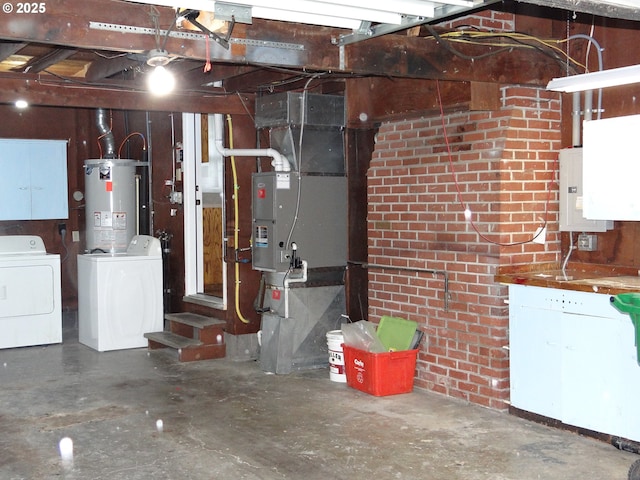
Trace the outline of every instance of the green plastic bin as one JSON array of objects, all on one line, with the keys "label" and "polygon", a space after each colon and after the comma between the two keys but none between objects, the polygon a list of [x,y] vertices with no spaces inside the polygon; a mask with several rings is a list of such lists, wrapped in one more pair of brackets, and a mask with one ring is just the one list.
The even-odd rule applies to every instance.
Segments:
[{"label": "green plastic bin", "polygon": [[378,337],[384,346],[389,351],[400,351],[409,350],[417,328],[417,322],[397,317],[383,316],[380,320],[376,332]]},{"label": "green plastic bin", "polygon": [[633,323],[635,331],[635,341],[637,361],[640,366],[640,293],[632,293],[628,293],[618,294],[611,297],[610,300],[614,307],[620,311],[629,314]]}]

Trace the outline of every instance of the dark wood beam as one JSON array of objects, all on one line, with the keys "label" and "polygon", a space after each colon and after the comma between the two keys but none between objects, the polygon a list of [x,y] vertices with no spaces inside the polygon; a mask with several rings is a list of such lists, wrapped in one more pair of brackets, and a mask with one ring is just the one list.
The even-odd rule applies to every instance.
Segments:
[{"label": "dark wood beam", "polygon": [[543,6],[574,12],[586,13],[598,16],[638,21],[640,18],[640,9],[636,6],[630,6],[622,5],[614,1],[598,0],[529,0],[522,2],[518,1],[521,3],[533,4]]},{"label": "dark wood beam", "polygon": [[1,61],[16,53],[27,45],[26,43],[16,42],[0,42],[0,61]]},{"label": "dark wood beam", "polygon": [[456,43],[454,49],[447,43],[432,36],[415,37],[387,36],[350,45],[346,52],[346,63],[349,67],[350,72],[365,75],[377,74],[391,77],[418,78],[448,81],[471,81],[539,85],[545,85],[549,79],[562,74],[562,64],[534,49],[522,48],[515,46],[511,49],[489,46],[471,45]]},{"label": "dark wood beam", "polygon": [[44,55],[38,57],[34,57],[23,65],[13,70],[22,72],[37,73],[44,71],[49,67],[68,58],[77,53],[78,50],[66,48],[58,48],[50,51]]},{"label": "dark wood beam", "polygon": [[377,123],[409,114],[423,113],[431,115],[440,110],[440,100],[444,109],[448,111],[464,109],[468,109],[471,98],[471,84],[467,82],[427,81],[414,79],[368,78],[354,78],[346,81],[347,115],[347,125],[353,128],[371,128]]},{"label": "dark wood beam", "polygon": [[47,106],[78,107],[94,108],[99,107],[128,110],[242,114],[253,113],[256,98],[250,94],[228,94],[219,88],[212,88],[197,94],[176,93],[165,97],[155,97],[145,91],[124,90],[121,85],[115,82],[102,84],[97,86],[62,81],[55,77],[40,75],[20,75],[19,79],[14,74],[0,74],[0,103],[12,103],[20,97],[32,104]]},{"label": "dark wood beam", "polygon": [[85,79],[91,82],[98,81],[109,77],[117,73],[134,68],[141,63],[139,59],[130,57],[126,55],[122,55],[114,58],[97,58],[91,62],[85,74]]},{"label": "dark wood beam", "polygon": [[[307,77],[301,72],[283,72],[278,70],[262,69],[254,69],[227,79],[224,84],[226,89],[230,91],[251,91],[256,92],[259,90],[265,90],[271,87],[275,90],[282,89],[295,89],[305,85],[303,84]],[[297,85],[288,83],[284,84],[282,83],[297,76],[302,78],[302,85]]]},{"label": "dark wood beam", "polygon": [[222,64],[213,64],[211,70],[207,72],[203,71],[204,62],[200,61],[197,63],[193,61],[193,68],[189,71],[182,73],[179,81],[187,88],[199,88],[204,85],[211,84],[218,81],[223,81],[226,91],[245,91],[242,89],[237,89],[232,86],[227,85],[227,80],[246,73],[256,71],[259,67],[244,65]]},{"label": "dark wood beam", "polygon": [[[347,46],[337,46],[331,41],[345,30],[255,19],[252,25],[235,24],[231,47],[227,50],[211,41],[209,47],[211,61],[247,65],[274,66],[313,71],[326,71],[372,75],[464,81],[500,82],[528,84],[544,84],[550,77],[560,75],[560,67],[540,52],[524,49],[503,52],[474,62],[456,55],[433,38],[419,38],[402,35],[387,35]],[[89,0],[58,0],[48,4],[46,13],[22,18],[17,23],[13,15],[0,15],[0,38],[13,41],[29,41],[89,49],[134,52],[146,52],[157,47],[154,34],[140,33],[140,28],[153,28],[149,6],[119,1]],[[189,38],[167,37],[166,48],[170,54],[186,58],[205,60],[207,47],[203,35],[191,33]],[[173,10],[165,7],[157,7],[161,29],[169,27],[173,19]],[[90,22],[130,26],[116,31],[95,29],[90,26]],[[484,52],[491,48],[460,44],[456,47],[462,54],[472,54],[480,49]]]}]

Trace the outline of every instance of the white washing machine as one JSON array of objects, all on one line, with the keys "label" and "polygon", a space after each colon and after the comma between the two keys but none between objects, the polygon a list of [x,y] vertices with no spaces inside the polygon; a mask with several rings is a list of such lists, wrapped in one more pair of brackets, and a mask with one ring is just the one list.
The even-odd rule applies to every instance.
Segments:
[{"label": "white washing machine", "polygon": [[133,237],[125,253],[107,254],[88,254],[78,255],[78,312],[79,342],[100,352],[105,351],[144,347],[148,345],[144,333],[162,331],[164,327],[163,300],[163,272],[160,240],[151,236],[139,235]]},{"label": "white washing machine", "polygon": [[0,348],[7,348],[62,343],[62,325],[60,259],[59,254],[47,254],[43,241],[40,237],[28,235],[0,236]]}]

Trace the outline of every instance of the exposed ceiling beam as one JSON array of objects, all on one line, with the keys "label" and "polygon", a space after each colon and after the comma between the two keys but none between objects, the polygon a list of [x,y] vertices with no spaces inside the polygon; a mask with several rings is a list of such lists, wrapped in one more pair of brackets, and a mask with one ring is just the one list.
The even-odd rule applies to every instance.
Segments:
[{"label": "exposed ceiling beam", "polygon": [[576,12],[585,13],[604,17],[622,19],[640,21],[640,9],[637,0],[615,0],[613,1],[603,0],[529,0],[525,1],[517,0],[521,3],[533,4]]},{"label": "exposed ceiling beam", "polygon": [[5,59],[14,54],[26,46],[27,46],[27,43],[15,42],[2,42],[0,45],[0,61]]},{"label": "exposed ceiling beam", "polygon": [[60,48],[53,50],[42,56],[38,57],[34,57],[25,64],[14,70],[23,72],[38,73],[59,62],[66,59],[75,54],[78,50],[65,48]]},{"label": "exposed ceiling beam", "polygon": [[228,94],[219,88],[210,88],[208,93],[203,91],[196,94],[182,94],[178,93],[164,97],[155,97],[145,92],[128,91],[120,87],[117,82],[111,82],[112,88],[107,81],[98,87],[85,84],[72,84],[61,82],[53,77],[40,75],[23,75],[18,78],[0,73],[0,103],[13,103],[18,97],[27,100],[30,104],[48,106],[81,107],[92,108],[98,105],[107,108],[130,110],[134,104],[136,110],[188,112],[245,114],[253,112],[255,101],[254,94]]},{"label": "exposed ceiling beam", "polygon": [[[529,50],[520,50],[517,55],[507,52],[485,58],[480,62],[474,62],[457,57],[432,38],[419,38],[400,35],[389,35],[350,45],[338,46],[331,43],[331,38],[336,38],[341,31],[329,28],[256,20],[250,25],[236,25],[230,49],[225,49],[212,42],[209,47],[211,61],[245,65],[272,66],[310,71],[330,71],[335,73],[407,77],[465,81],[508,81],[512,83],[539,84],[560,73],[557,66],[541,53]],[[42,15],[26,17],[19,22],[11,22],[8,15],[0,15],[0,36],[11,41],[28,41],[60,45],[69,45],[75,48],[94,49],[128,52],[145,52],[157,47],[150,14],[149,6],[120,1],[80,0],[67,0]],[[190,33],[186,36],[168,36],[165,48],[172,54],[186,58],[204,60],[207,50],[204,35]],[[160,25],[170,26],[174,17],[173,9],[157,7]],[[90,27],[97,22],[130,27],[114,30],[101,30]],[[457,49],[464,53],[478,52],[478,47],[461,45]],[[514,66],[502,79],[505,64]],[[78,17],[77,11],[91,12],[89,17]],[[484,52],[492,47],[482,47]]]},{"label": "exposed ceiling beam", "polygon": [[141,63],[141,59],[124,54],[123,54],[114,58],[97,58],[91,62],[85,74],[85,79],[90,82],[98,81],[109,77],[117,73],[134,68]]}]

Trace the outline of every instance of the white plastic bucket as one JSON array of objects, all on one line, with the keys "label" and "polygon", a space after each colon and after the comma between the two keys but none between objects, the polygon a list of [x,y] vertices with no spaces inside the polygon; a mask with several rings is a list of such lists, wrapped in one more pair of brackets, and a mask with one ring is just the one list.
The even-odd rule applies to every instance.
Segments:
[{"label": "white plastic bucket", "polygon": [[335,382],[346,383],[346,377],[344,361],[344,357],[342,345],[344,341],[343,335],[341,330],[335,330],[327,332],[327,340],[329,356],[329,360],[330,380]]}]

